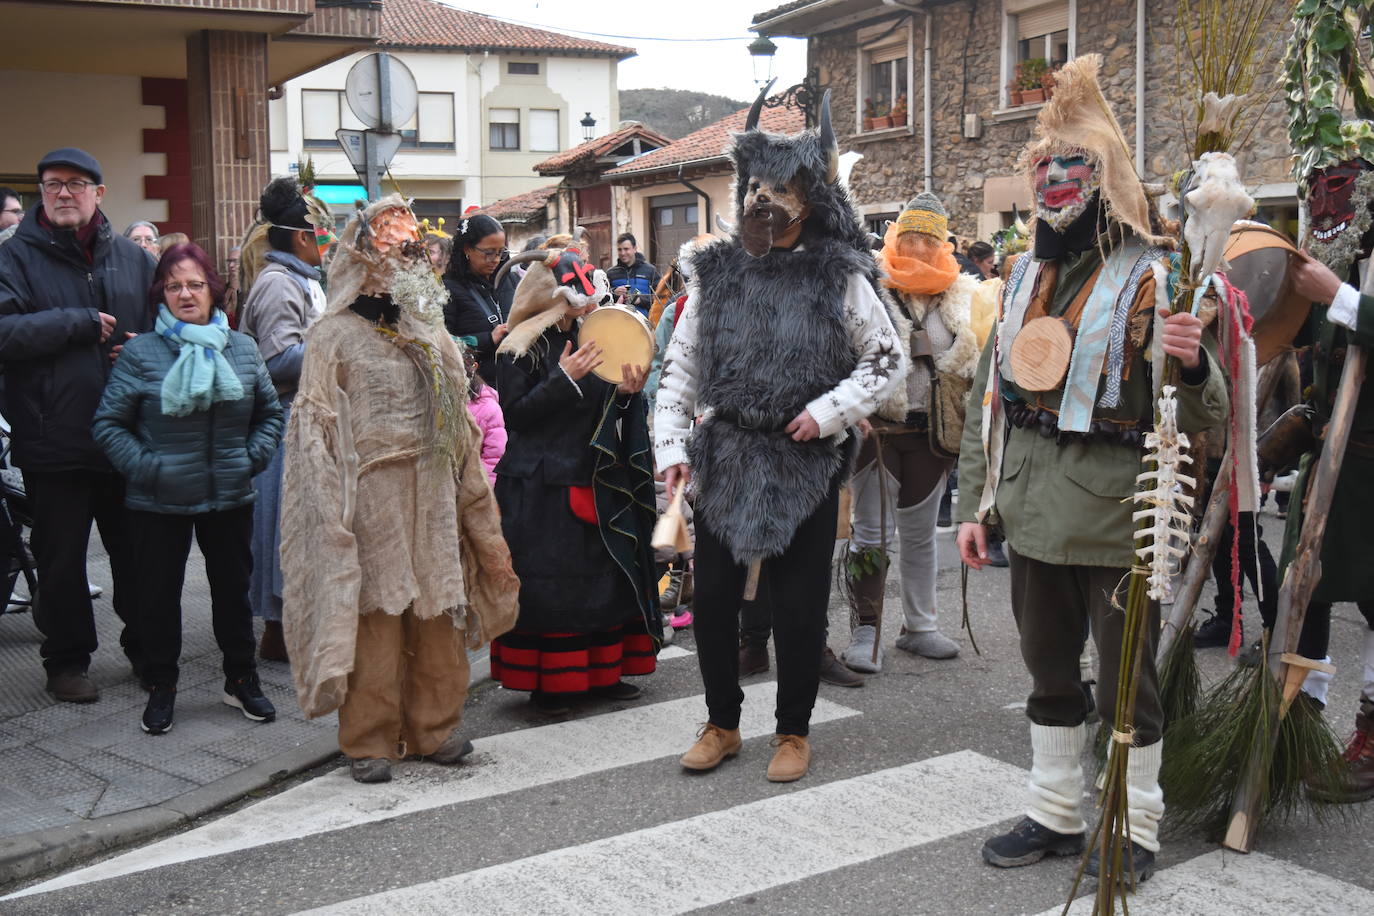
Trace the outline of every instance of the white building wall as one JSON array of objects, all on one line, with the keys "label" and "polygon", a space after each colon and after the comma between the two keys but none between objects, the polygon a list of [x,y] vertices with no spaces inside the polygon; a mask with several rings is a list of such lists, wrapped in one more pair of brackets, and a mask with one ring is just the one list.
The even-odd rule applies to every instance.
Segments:
[{"label": "white building wall", "polygon": [[[532,166],[554,152],[529,150],[529,108],[560,110],[560,140],[563,150],[582,142],[581,120],[588,111],[597,120],[597,135],[613,130],[619,121],[617,62],[603,58],[572,58],[480,53],[403,51],[391,52],[411,69],[420,92],[453,92],[455,97],[455,148],[451,151],[402,149],[392,163],[392,172],[406,196],[430,198],[461,198],[464,206],[489,203],[555,182],[532,171]],[[319,181],[356,183],[356,176],[341,148],[303,148],[302,89],[342,90],[350,67],[365,55],[360,53],[318,69],[285,84],[283,98],[273,103],[271,168],[274,174],[284,175],[306,154],[312,155]],[[519,108],[522,113],[521,151],[490,151],[487,111],[491,108]],[[508,60],[539,61],[539,76],[504,77]],[[350,123],[345,105],[344,127],[359,127]]]},{"label": "white building wall", "polygon": [[[102,208],[118,232],[134,220],[166,221],[167,201],[144,199],[143,176],[166,174],[165,155],[143,153],[142,129],[165,127],[163,107],[142,105],[141,78],[134,76],[75,74],[0,70],[0,101],[9,130],[0,146],[0,175],[33,176],[36,163],[50,150],[71,145],[86,150],[100,162],[107,188]],[[35,203],[34,195],[25,193],[25,206]]]}]

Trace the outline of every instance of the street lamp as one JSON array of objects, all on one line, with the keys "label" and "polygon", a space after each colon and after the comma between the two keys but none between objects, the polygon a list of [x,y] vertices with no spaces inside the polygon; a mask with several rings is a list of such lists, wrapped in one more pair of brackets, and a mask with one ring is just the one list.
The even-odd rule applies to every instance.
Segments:
[{"label": "street lamp", "polygon": [[590,112],[588,111],[583,119],[579,122],[582,128],[584,142],[592,140],[595,134],[596,120],[592,117]]},{"label": "street lamp", "polygon": [[753,64],[754,80],[758,86],[762,87],[771,77],[773,58],[777,50],[777,45],[765,36],[760,36],[748,45],[748,51],[751,56]]}]

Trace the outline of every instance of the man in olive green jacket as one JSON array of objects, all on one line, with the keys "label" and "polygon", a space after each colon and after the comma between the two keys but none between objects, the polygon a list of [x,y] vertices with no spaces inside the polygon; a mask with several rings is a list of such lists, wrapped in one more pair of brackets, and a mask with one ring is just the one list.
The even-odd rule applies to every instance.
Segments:
[{"label": "man in olive green jacket", "polygon": [[[1080,854],[1086,829],[1081,810],[1085,781],[1080,761],[1090,703],[1081,686],[1079,657],[1090,634],[1098,649],[1097,703],[1107,717],[1113,715],[1124,617],[1111,601],[1136,562],[1131,497],[1142,469],[1143,437],[1153,426],[1155,396],[1166,355],[1182,366],[1176,388],[1178,426],[1187,434],[1220,424],[1227,417],[1228,401],[1213,342],[1198,317],[1157,309],[1156,287],[1167,277],[1169,240],[1159,234],[1114,118],[1097,88],[1095,56],[1066,64],[1055,98],[1040,115],[1039,138],[1022,159],[1038,203],[1032,250],[1008,268],[997,328],[987,343],[971,392],[961,451],[958,544],[962,561],[975,570],[987,563],[987,524],[1001,523],[1009,547],[1012,609],[1033,686],[1027,703],[1033,753],[1027,816],[1010,831],[984,843],[984,861],[1003,868],[1030,864],[1048,855]],[[1134,875],[1144,881],[1152,870],[1163,801],[1158,782],[1163,721],[1154,662],[1159,606],[1152,604],[1134,717],[1135,741],[1128,762],[1128,803]],[[1054,332],[1069,324],[1072,353],[1057,370],[1046,371],[1056,353],[1032,344],[1035,323]],[[1094,858],[1086,871],[1098,874]]]}]

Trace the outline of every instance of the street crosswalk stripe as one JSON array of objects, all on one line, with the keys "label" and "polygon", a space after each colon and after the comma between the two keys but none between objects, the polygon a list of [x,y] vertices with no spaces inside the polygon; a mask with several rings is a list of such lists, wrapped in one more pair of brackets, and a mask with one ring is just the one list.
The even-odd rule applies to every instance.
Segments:
[{"label": "street crosswalk stripe", "polygon": [[[971,751],[961,751],[604,839],[310,910],[314,914],[447,914],[459,911],[486,914],[579,914],[594,912],[602,916],[684,913],[987,826],[1014,816],[1024,805],[1026,771]],[[671,850],[672,868],[646,870],[634,867],[647,850]]]},{"label": "street crosswalk stripe", "polygon": [[[182,862],[385,820],[439,807],[508,793],[679,754],[687,749],[705,713],[703,697],[699,695],[590,717],[513,731],[474,740],[475,754],[456,770],[408,760],[393,767],[393,783],[362,786],[351,779],[348,768],[340,768],[201,827],[9,895],[15,897],[50,891]],[[744,739],[773,734],[776,681],[747,685],[740,727]],[[859,715],[858,711],[818,697],[811,720],[813,724]]]},{"label": "street crosswalk stripe", "polygon": [[[1301,913],[1305,916],[1345,916],[1374,910],[1374,892],[1321,873],[1259,853],[1244,855],[1217,850],[1157,872],[1128,899],[1130,912],[1136,916],[1253,916],[1257,913]],[[1069,911],[1076,916],[1084,916],[1092,912],[1093,898],[1089,895],[1078,898]],[[1045,911],[1039,916],[1059,916],[1063,905]]]},{"label": "street crosswalk stripe", "polygon": [[658,661],[664,661],[694,655],[694,652],[677,645],[670,645],[662,649],[658,655]]}]

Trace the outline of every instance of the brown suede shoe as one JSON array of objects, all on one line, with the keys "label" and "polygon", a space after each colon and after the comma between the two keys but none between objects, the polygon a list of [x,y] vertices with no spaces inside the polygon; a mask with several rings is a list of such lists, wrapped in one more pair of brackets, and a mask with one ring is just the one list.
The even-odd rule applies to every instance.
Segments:
[{"label": "brown suede shoe", "polygon": [[798,780],[807,773],[811,754],[808,740],[805,736],[777,734],[771,743],[776,749],[767,771],[768,780],[774,782],[789,782]]},{"label": "brown suede shoe", "polygon": [[680,763],[684,768],[697,771],[707,771],[715,768],[726,758],[736,756],[742,745],[742,740],[738,729],[726,730],[707,722],[698,733],[698,739],[689,751],[680,758]]},{"label": "brown suede shoe", "polygon": [[741,645],[739,652],[739,678],[743,678],[768,671],[771,667],[767,645],[756,646],[746,642]]},{"label": "brown suede shoe", "polygon": [[289,658],[285,644],[282,623],[278,621],[265,621],[259,647],[259,656],[265,660],[288,662]]},{"label": "brown suede shoe", "polygon": [[59,701],[73,703],[87,703],[96,702],[99,698],[99,690],[85,671],[72,671],[47,676],[46,690]]}]

